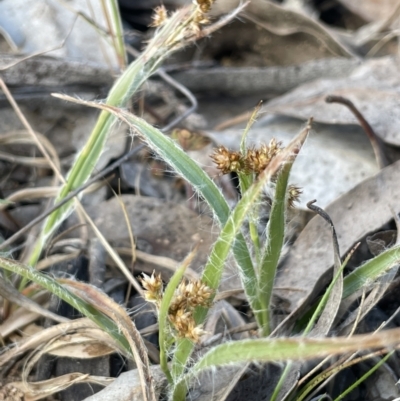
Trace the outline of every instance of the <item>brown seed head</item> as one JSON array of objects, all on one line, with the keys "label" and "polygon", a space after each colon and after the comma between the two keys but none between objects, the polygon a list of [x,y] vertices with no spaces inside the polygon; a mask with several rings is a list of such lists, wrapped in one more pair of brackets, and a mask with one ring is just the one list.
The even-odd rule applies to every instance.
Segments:
[{"label": "brown seed head", "polygon": [[282,151],[283,147],[282,148],[282,143],[280,140],[279,142],[275,139],[277,138],[272,138],[270,141],[268,148],[268,155],[270,159],[270,160]]},{"label": "brown seed head", "polygon": [[169,317],[170,322],[175,330],[178,337],[181,338],[187,338],[194,342],[199,342],[199,337],[205,333],[200,326],[196,326],[196,324],[191,312],[186,312],[182,310],[178,310],[176,314],[170,314]]},{"label": "brown seed head", "polygon": [[274,138],[272,138],[269,145],[263,144],[257,149],[253,148],[247,150],[246,158],[245,159],[245,163],[247,170],[255,173],[260,174],[269,164],[274,157],[282,150],[281,143]]},{"label": "brown seed head", "polygon": [[220,170],[222,174],[227,174],[231,172],[239,172],[245,170],[245,164],[244,160],[239,152],[230,151],[223,146],[218,147],[220,148],[214,150],[214,153],[210,156],[216,164],[218,169]]},{"label": "brown seed head", "polygon": [[213,291],[206,285],[200,280],[192,280],[188,282],[182,281],[176,290],[174,298],[169,308],[169,314],[175,314],[179,310],[190,310],[198,306],[209,306],[211,298]]},{"label": "brown seed head", "polygon": [[198,343],[200,339],[200,336],[204,335],[207,332],[203,330],[201,326],[196,326],[195,323],[194,318],[189,324],[187,332],[186,331],[185,337],[196,343]]},{"label": "brown seed head", "polygon": [[268,165],[270,161],[268,154],[268,146],[264,145],[259,149],[248,149],[246,157],[246,166],[248,170],[257,174],[261,173]]},{"label": "brown seed head", "polygon": [[299,201],[300,196],[302,192],[301,188],[295,185],[290,184],[288,187],[288,207],[293,208],[294,208],[294,203]]},{"label": "brown seed head", "polygon": [[209,12],[211,8],[214,1],[215,0],[195,0],[197,3],[200,9],[203,13],[205,13]]},{"label": "brown seed head", "polygon": [[193,319],[191,312],[187,312],[181,309],[178,309],[175,314],[169,314],[169,319],[171,323],[178,333],[179,337],[185,337],[185,334],[188,330],[190,323]]},{"label": "brown seed head", "polygon": [[188,283],[187,287],[188,299],[188,306],[193,308],[199,306],[209,306],[211,298],[213,292],[211,288],[206,285],[200,280],[195,280],[197,281],[192,281]]},{"label": "brown seed head", "polygon": [[151,277],[142,272],[143,276],[140,280],[145,290],[144,293],[144,298],[149,302],[154,302],[156,303],[160,301],[162,297],[163,285],[161,277],[161,274],[155,275],[154,270]]},{"label": "brown seed head", "polygon": [[154,13],[152,17],[153,22],[149,25],[152,27],[158,27],[164,24],[168,18],[167,10],[166,9],[164,5],[162,5],[155,8]]},{"label": "brown seed head", "polygon": [[170,323],[176,332],[176,335],[181,338],[187,338],[194,342],[198,342],[200,337],[204,332],[199,325],[197,327],[193,316],[193,312],[196,306],[209,306],[213,292],[211,288],[210,288],[200,280],[191,280],[187,282],[183,280],[175,291],[174,298],[170,305],[168,314]]}]

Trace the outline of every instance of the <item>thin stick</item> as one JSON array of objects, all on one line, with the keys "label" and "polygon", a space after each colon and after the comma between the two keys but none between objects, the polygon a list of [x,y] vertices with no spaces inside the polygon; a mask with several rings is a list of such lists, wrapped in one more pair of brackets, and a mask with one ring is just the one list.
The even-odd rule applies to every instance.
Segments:
[{"label": "thin stick", "polygon": [[55,164],[53,160],[35,133],[18,106],[8,89],[8,88],[2,78],[0,78],[0,86],[15,112],[27,131],[32,137],[34,142],[40,151],[47,160],[50,166],[53,170],[55,174],[61,182],[65,182],[64,178],[61,174],[58,168]]}]

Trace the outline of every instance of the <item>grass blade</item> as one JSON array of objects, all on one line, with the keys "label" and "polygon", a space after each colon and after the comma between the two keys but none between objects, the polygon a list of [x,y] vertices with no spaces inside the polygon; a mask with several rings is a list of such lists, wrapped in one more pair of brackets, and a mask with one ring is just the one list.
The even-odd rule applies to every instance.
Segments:
[{"label": "grass blade", "polygon": [[105,10],[105,14],[109,27],[110,34],[115,52],[116,53],[119,65],[122,70],[126,68],[127,60],[125,49],[123,30],[121,18],[118,5],[117,0],[107,0],[106,6],[104,6],[104,0],[103,1],[103,7]]},{"label": "grass blade", "polygon": [[27,280],[33,281],[72,306],[95,323],[112,337],[120,346],[122,351],[126,354],[133,356],[127,339],[120,333],[116,324],[109,318],[97,310],[94,306],[80,298],[62,286],[54,279],[42,273],[31,267],[23,265],[13,260],[1,257],[0,258],[0,267],[6,270],[20,275]]},{"label": "grass blade", "polygon": [[255,361],[262,362],[276,362],[292,360],[303,360],[336,355],[348,352],[355,352],[363,349],[372,348],[378,348],[394,346],[399,343],[400,330],[398,328],[375,334],[359,335],[351,337],[321,338],[271,338],[243,340],[221,344],[213,348],[204,355],[192,368],[190,372],[181,378],[181,381],[187,381],[192,377],[202,371],[229,364],[251,362]]},{"label": "grass blade", "polygon": [[343,287],[343,299],[348,297],[366,285],[371,284],[378,278],[387,272],[396,265],[400,263],[400,246],[396,246],[383,252],[356,269],[344,278]]},{"label": "grass blade", "polygon": [[290,149],[294,152],[286,160],[281,169],[277,178],[275,193],[268,225],[268,234],[264,252],[262,259],[260,268],[259,289],[259,301],[262,307],[258,310],[254,313],[258,316],[257,322],[262,322],[262,336],[268,336],[271,329],[270,306],[275,277],[279,260],[284,242],[285,226],[285,217],[287,205],[286,198],[288,181],[291,169],[297,155],[305,141],[311,128],[311,120],[297,137],[290,143],[286,149]]},{"label": "grass blade", "polygon": [[357,380],[348,388],[337,397],[334,401],[339,401],[346,397],[347,395],[355,389],[363,382],[366,380],[377,370],[393,355],[395,351],[391,351],[384,357],[378,362],[362,376]]},{"label": "grass blade", "polygon": [[[205,199],[221,225],[226,224],[231,211],[226,201],[221,192],[211,179],[198,164],[194,161],[173,141],[164,135],[163,133],[140,118],[120,110],[118,114],[122,116],[126,122],[142,135],[147,143],[169,164],[173,167],[175,171],[191,184],[200,195]],[[242,234],[237,229],[237,237],[233,247],[233,252],[241,273],[244,282],[248,280],[255,282],[256,276],[253,264],[248,247]],[[259,309],[256,287],[252,286],[251,288],[247,288],[247,292],[250,302],[254,302],[254,309]]]}]

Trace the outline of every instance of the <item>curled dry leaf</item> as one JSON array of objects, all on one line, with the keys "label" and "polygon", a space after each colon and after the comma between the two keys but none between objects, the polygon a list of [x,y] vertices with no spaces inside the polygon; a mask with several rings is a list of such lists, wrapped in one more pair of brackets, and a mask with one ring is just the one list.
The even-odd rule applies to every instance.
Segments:
[{"label": "curled dry leaf", "polygon": [[10,383],[0,389],[0,399],[16,401],[19,400],[28,400],[33,401],[43,399],[66,389],[75,384],[82,383],[98,384],[105,386],[113,382],[114,378],[94,376],[78,372],[74,372],[44,381],[34,382],[29,383],[25,382],[16,382]]},{"label": "curled dry leaf", "polygon": [[396,146],[400,146],[400,136],[398,128],[400,121],[400,110],[398,106],[400,102],[400,79],[399,69],[396,60],[390,57],[369,60],[356,69],[347,78],[333,79],[321,79],[313,82],[307,83],[288,93],[269,102],[264,108],[267,112],[305,119],[312,115],[316,121],[331,124],[359,124],[352,113],[341,105],[324,103],[326,96],[333,95],[346,97],[353,102],[374,129],[376,133],[383,141]]}]

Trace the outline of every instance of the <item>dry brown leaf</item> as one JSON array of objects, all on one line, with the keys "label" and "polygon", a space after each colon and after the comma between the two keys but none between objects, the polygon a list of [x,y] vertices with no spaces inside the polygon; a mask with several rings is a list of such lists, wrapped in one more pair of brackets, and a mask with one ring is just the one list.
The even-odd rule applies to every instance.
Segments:
[{"label": "dry brown leaf", "polygon": [[324,103],[327,95],[334,95],[346,97],[353,102],[374,129],[377,135],[389,144],[400,146],[399,126],[400,122],[400,79],[399,69],[397,63],[393,58],[387,57],[368,61],[353,71],[349,77],[337,79],[322,79],[305,84],[286,94],[269,102],[264,109],[268,112],[285,115],[303,119],[313,116],[316,121],[331,124],[358,124],[351,112],[341,105]]},{"label": "dry brown leaf", "polygon": [[[88,383],[99,384],[105,386],[111,383],[115,380],[114,378],[94,376],[77,372],[71,373],[44,381],[27,383],[25,382],[16,382],[10,383],[0,389],[0,397],[5,397],[10,394],[18,395],[23,395],[23,398],[15,398],[15,400],[35,401],[57,393],[77,383]],[[11,398],[0,398],[3,399],[8,400]]]},{"label": "dry brown leaf", "polygon": [[364,0],[360,1],[348,0],[337,0],[342,4],[348,9],[354,13],[361,17],[367,21],[377,21],[388,18],[392,13],[398,4],[398,0]]},{"label": "dry brown leaf", "polygon": [[21,308],[16,311],[4,322],[0,326],[0,334],[1,338],[5,338],[17,330],[23,329],[26,326],[37,320],[40,316],[40,313],[30,312],[22,308]]},{"label": "dry brown leaf", "polygon": [[59,279],[59,281],[71,291],[86,301],[96,306],[96,309],[102,312],[107,316],[114,321],[118,328],[124,336],[129,344],[130,350],[138,368],[138,372],[142,382],[142,391],[144,399],[150,401],[155,401],[155,397],[154,388],[151,382],[150,367],[147,352],[142,337],[138,331],[135,324],[128,315],[125,309],[97,288],[88,284],[68,279]]},{"label": "dry brown leaf", "polygon": [[[12,303],[22,307],[21,315],[25,315],[24,310],[36,314],[43,316],[55,321],[60,322],[65,322],[70,320],[58,315],[48,310],[39,303],[39,302],[45,303],[49,298],[48,294],[43,293],[35,297],[36,301],[32,300],[31,298],[27,297],[22,294],[14,287],[12,283],[6,280],[0,276],[0,296],[5,299]],[[8,318],[3,324],[3,325],[7,325]],[[4,333],[2,333],[2,338],[4,338]],[[1,331],[1,325],[0,327],[0,333]]]},{"label": "dry brown leaf", "polygon": [[4,81],[9,85],[34,85],[38,87],[54,86],[57,87],[61,85],[92,85],[99,86],[110,85],[113,79],[108,68],[100,66],[97,64],[82,63],[75,61],[70,61],[44,56],[37,56],[34,58],[29,58],[7,54],[2,54],[0,58],[0,68]]},{"label": "dry brown leaf", "polygon": [[[332,219],[335,225],[342,256],[359,240],[367,234],[380,228],[393,218],[391,206],[396,212],[400,212],[400,190],[398,184],[400,177],[400,162],[396,162],[382,170],[374,176],[366,180],[332,203],[325,209]],[[315,217],[308,224],[290,249],[288,256],[283,262],[276,281],[276,286],[297,289],[293,291],[288,291],[285,297],[291,302],[289,310],[293,312],[303,305],[324,287],[329,281],[331,277],[331,267],[333,263],[333,254],[330,236],[330,230],[322,219]]]},{"label": "dry brown leaf", "polygon": [[[308,41],[314,39],[319,45],[321,51],[321,44],[332,56],[345,57],[352,57],[351,52],[343,46],[333,37],[331,33],[315,20],[303,14],[265,0],[253,0],[245,10],[246,19],[247,18],[263,28],[277,35],[283,35],[283,36],[296,34],[302,32],[309,35]],[[317,52],[312,59],[321,58]]]},{"label": "dry brown leaf", "polygon": [[[295,88],[300,85],[314,80],[320,78],[339,78],[348,76],[360,63],[357,59],[342,58],[324,58],[302,62],[295,61],[293,65],[258,67],[253,66],[247,67],[216,67],[205,69],[200,72],[196,69],[190,69],[183,71],[179,71],[172,73],[173,77],[194,92],[220,94],[232,96],[251,96],[259,93],[261,97],[268,97],[272,95],[279,95]],[[270,59],[271,63],[275,61],[279,63],[279,55],[274,52],[277,59]],[[280,50],[284,49],[286,45],[282,43]],[[286,51],[288,56],[290,52]]]},{"label": "dry brown leaf", "polygon": [[15,344],[16,346],[9,348],[3,352],[0,357],[0,366],[2,366],[14,358],[18,357],[33,349],[38,348],[63,335],[69,332],[82,331],[99,331],[96,335],[98,339],[104,338],[104,342],[111,346],[115,345],[116,351],[118,347],[113,341],[111,337],[97,328],[93,322],[86,318],[80,318],[66,323],[62,323],[42,330],[31,335]]},{"label": "dry brown leaf", "polygon": [[108,346],[103,342],[98,341],[93,337],[84,332],[82,333],[77,333],[70,335],[63,336],[53,342],[46,349],[46,353],[54,356],[84,359],[89,359],[107,355],[115,352],[115,349]]},{"label": "dry brown leaf", "polygon": [[[199,60],[217,60],[223,67],[247,67],[288,66],[325,58],[337,57],[342,58],[353,58],[352,52],[338,41],[331,32],[317,21],[303,14],[265,0],[252,0],[245,8],[243,14],[244,19],[234,21],[223,28],[209,40],[200,42],[196,49],[189,49],[174,56],[174,62],[180,61]],[[218,14],[232,10],[239,4],[238,0],[221,2],[217,1],[213,10]]]}]

